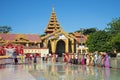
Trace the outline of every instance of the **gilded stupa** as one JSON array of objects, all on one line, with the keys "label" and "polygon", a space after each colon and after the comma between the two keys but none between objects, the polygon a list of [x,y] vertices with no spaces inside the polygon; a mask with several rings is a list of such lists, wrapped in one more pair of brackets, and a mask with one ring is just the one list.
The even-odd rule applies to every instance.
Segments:
[{"label": "gilded stupa", "polygon": [[57,19],[56,14],[54,10],[54,6],[52,9],[52,13],[51,14],[50,19],[46,28],[45,31],[46,34],[49,34],[61,29],[60,25]]}]

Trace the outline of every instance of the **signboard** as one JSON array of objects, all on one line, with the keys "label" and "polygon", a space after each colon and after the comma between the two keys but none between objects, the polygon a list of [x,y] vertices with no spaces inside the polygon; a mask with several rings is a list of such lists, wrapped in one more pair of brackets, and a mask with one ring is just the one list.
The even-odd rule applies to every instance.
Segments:
[{"label": "signboard", "polygon": [[66,39],[65,35],[61,34],[58,36],[58,39]]},{"label": "signboard", "polygon": [[15,52],[15,48],[5,48],[6,54],[6,56],[13,56],[11,55]]},{"label": "signboard", "polygon": [[24,54],[29,53],[34,53],[32,54],[36,53],[40,53],[41,55],[41,57],[46,56],[47,56],[48,53],[49,55],[49,49],[24,49]]}]

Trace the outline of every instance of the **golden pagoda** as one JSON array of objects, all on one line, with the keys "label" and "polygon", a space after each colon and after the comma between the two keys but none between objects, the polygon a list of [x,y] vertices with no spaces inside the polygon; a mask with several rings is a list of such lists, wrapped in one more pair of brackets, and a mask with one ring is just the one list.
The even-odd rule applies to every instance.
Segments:
[{"label": "golden pagoda", "polygon": [[50,19],[47,26],[45,30],[45,36],[41,37],[42,42],[41,46],[42,44],[42,47],[47,48],[49,48],[49,53],[55,54],[59,54],[57,55],[62,56],[63,53],[75,53],[76,51],[76,46],[75,48],[76,44],[76,38],[73,36],[65,32],[61,27],[57,19],[56,14],[54,10],[54,8],[52,8],[52,12],[50,18]]},{"label": "golden pagoda", "polygon": [[60,30],[61,28],[56,16],[54,9],[54,8],[53,6],[51,16],[50,17],[50,21],[49,21],[47,26],[45,30],[45,33],[48,34],[52,33],[57,30]]}]

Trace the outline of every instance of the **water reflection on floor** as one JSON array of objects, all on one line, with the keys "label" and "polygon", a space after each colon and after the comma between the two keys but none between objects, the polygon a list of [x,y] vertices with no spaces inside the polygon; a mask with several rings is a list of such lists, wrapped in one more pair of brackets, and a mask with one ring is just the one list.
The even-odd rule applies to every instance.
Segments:
[{"label": "water reflection on floor", "polygon": [[[48,62],[50,63],[42,62],[41,63],[33,64],[22,64],[16,65],[10,64],[4,65],[0,65],[0,77],[2,80],[6,80],[8,79],[10,80],[7,76],[9,77],[8,75],[13,74],[10,77],[11,77],[15,75],[17,75],[17,78],[10,79],[12,80],[14,79],[15,80],[23,80],[23,78],[21,79],[19,78],[22,77],[24,77],[24,80],[119,80],[120,78],[120,69],[113,69],[97,67],[87,66],[75,65],[62,63],[58,62],[59,63],[54,63]],[[27,78],[28,75],[30,77],[28,78]],[[28,79],[30,78],[31,76],[31,79]],[[2,78],[5,77],[7,78]],[[18,77],[19,75],[20,77]]]},{"label": "water reflection on floor", "polygon": [[47,63],[43,63],[39,64],[36,64],[32,65],[33,69],[32,67],[30,71],[30,68],[29,71],[36,79],[37,80],[119,80],[120,78],[120,70],[118,69],[112,69],[106,68],[96,67],[88,66],[74,65],[62,63],[49,64]]}]

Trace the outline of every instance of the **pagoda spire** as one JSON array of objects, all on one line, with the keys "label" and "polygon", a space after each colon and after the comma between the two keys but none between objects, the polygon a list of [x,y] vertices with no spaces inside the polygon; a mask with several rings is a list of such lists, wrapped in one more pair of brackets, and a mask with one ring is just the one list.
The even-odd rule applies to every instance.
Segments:
[{"label": "pagoda spire", "polygon": [[48,34],[53,33],[53,32],[61,29],[60,25],[57,19],[56,14],[54,10],[54,5],[52,8],[52,12],[50,18],[50,19],[47,26],[45,30],[45,33]]},{"label": "pagoda spire", "polygon": [[52,6],[52,13],[54,13],[54,6]]}]

